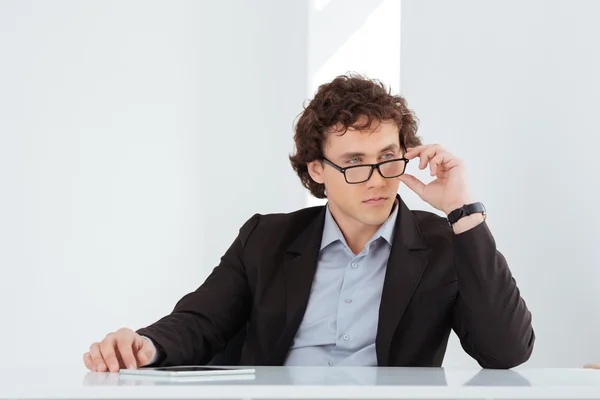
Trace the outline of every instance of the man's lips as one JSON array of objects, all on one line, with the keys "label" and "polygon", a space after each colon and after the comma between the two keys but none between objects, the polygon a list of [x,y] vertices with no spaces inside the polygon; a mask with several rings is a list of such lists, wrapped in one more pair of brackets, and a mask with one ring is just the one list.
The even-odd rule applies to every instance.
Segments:
[{"label": "man's lips", "polygon": [[388,197],[374,197],[363,201],[363,203],[370,204],[378,204],[383,202],[388,199],[386,198]]}]

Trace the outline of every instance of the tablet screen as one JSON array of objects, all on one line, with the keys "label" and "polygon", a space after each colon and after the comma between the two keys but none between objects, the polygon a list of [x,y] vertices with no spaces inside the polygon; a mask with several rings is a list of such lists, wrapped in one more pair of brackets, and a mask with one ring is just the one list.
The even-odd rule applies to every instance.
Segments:
[{"label": "tablet screen", "polygon": [[215,367],[205,366],[175,366],[171,367],[162,367],[148,368],[150,369],[158,371],[182,372],[188,372],[209,371],[217,371],[230,370],[234,371],[238,368]]}]

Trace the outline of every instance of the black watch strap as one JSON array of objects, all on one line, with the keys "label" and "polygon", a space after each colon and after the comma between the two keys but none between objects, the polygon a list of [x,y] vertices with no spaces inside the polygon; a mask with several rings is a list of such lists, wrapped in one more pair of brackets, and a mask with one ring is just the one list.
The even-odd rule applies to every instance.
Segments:
[{"label": "black watch strap", "polygon": [[486,214],[486,210],[484,206],[481,202],[475,202],[477,203],[467,204],[451,212],[448,216],[448,220],[451,225],[455,223],[460,219],[466,216],[476,213],[482,213],[485,220]]}]

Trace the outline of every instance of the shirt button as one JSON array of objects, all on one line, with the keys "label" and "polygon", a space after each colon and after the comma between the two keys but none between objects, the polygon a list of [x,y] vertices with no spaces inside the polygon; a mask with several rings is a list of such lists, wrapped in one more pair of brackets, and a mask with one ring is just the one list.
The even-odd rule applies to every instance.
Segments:
[{"label": "shirt button", "polygon": [[346,298],[345,303],[349,304],[352,303],[352,299],[347,299]]},{"label": "shirt button", "polygon": [[328,365],[329,363],[329,366],[333,366],[336,364],[332,361],[329,361]]},{"label": "shirt button", "polygon": [[346,334],[346,335],[343,336],[343,339],[346,341],[350,340],[350,336]]},{"label": "shirt button", "polygon": [[358,264],[357,263],[353,263],[352,262],[351,267],[354,269],[358,268]]}]

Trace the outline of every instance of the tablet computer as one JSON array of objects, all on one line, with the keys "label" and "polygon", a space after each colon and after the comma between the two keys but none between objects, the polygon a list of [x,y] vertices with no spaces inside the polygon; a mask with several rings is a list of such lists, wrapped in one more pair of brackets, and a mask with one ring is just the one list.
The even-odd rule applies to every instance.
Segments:
[{"label": "tablet computer", "polygon": [[148,367],[136,369],[122,369],[118,372],[121,374],[136,375],[144,375],[176,377],[209,376],[222,375],[234,375],[255,374],[255,368],[230,367],[210,366],[169,366],[167,367]]}]

